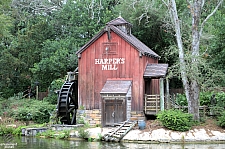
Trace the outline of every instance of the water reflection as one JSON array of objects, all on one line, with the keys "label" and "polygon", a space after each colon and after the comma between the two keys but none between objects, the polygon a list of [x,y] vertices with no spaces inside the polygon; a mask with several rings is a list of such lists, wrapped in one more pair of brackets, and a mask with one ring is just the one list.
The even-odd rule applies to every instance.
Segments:
[{"label": "water reflection", "polygon": [[55,139],[49,139],[30,137],[14,137],[8,143],[4,137],[0,137],[0,148],[5,149],[3,148],[8,148],[10,147],[5,145],[7,144],[10,145],[10,143],[15,145],[13,147],[16,149],[68,149],[225,149],[225,141],[224,143],[216,144],[172,144],[168,143],[162,144],[148,144],[128,143],[120,143],[96,142],[76,141],[61,140]]}]

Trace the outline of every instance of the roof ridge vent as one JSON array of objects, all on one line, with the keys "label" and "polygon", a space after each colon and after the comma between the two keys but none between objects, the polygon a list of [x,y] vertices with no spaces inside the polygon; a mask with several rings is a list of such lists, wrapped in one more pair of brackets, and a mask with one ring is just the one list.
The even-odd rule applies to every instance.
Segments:
[{"label": "roof ridge vent", "polygon": [[129,35],[131,35],[131,30],[132,24],[131,24],[125,20],[120,16],[119,17],[107,23],[106,25],[112,25],[118,28],[126,34]]}]

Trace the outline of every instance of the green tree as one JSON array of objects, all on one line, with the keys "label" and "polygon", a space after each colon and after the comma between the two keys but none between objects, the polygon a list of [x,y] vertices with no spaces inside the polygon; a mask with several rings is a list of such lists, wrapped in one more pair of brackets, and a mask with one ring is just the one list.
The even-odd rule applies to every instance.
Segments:
[{"label": "green tree", "polygon": [[57,41],[52,41],[48,40],[44,42],[42,50],[40,54],[41,58],[41,62],[35,63],[33,68],[31,68],[32,73],[34,77],[34,80],[38,80],[40,83],[41,88],[47,89],[51,82],[57,78],[62,78],[66,75],[67,71],[74,71],[77,66],[77,62],[76,55],[75,53],[77,49],[76,49],[72,39],[71,41],[70,37],[69,39],[64,39]]},{"label": "green tree", "polygon": [[132,28],[132,34],[153,50],[158,54],[162,56],[162,60],[161,58],[160,61],[165,62],[172,64],[174,61],[172,56],[165,59],[164,52],[165,54],[165,48],[168,48],[169,46],[174,44],[175,40],[174,35],[167,31],[167,27],[165,23],[165,14],[167,10],[165,7],[163,7],[161,2],[157,0],[127,0],[125,1],[121,1],[121,4],[116,6],[116,11],[115,9],[117,15],[120,15],[127,20],[133,25]]},{"label": "green tree", "polygon": [[[225,65],[224,67],[225,59],[225,32],[224,28],[225,24],[225,11],[224,7],[223,9],[221,8],[220,10],[216,12],[216,13],[208,22],[206,27],[208,28],[207,33],[211,35],[211,36],[207,37],[209,38],[206,44],[208,46],[204,49],[206,49],[204,52],[204,56],[207,60],[210,65],[215,68],[222,71],[224,74],[225,72]],[[225,82],[225,78],[220,78],[217,82],[219,85],[224,86]]]},{"label": "green tree", "polygon": [[[200,90],[203,84],[203,81],[207,80],[210,77],[206,77],[210,74],[213,74],[210,68],[206,67],[205,61],[200,57],[201,53],[200,52],[201,45],[200,43],[203,32],[204,25],[213,14],[217,11],[218,7],[222,4],[223,0],[220,0],[216,6],[211,9],[209,15],[208,13],[204,19],[202,19],[202,11],[205,5],[205,1],[201,1],[195,0],[191,1],[187,1],[187,8],[189,9],[190,13],[189,17],[191,18],[191,31],[189,35],[190,37],[190,47],[185,47],[182,36],[181,23],[182,22],[178,16],[178,10],[175,0],[168,0],[167,3],[163,0],[162,0],[168,8],[174,28],[176,35],[177,44],[179,55],[179,72],[180,72],[188,104],[188,112],[193,115],[194,120],[199,120],[199,96]],[[207,70],[204,68],[208,68]]]},{"label": "green tree", "polygon": [[30,69],[35,79],[39,80],[41,87],[45,89],[49,86],[52,81],[58,78],[65,76],[67,71],[74,71],[77,66],[77,62],[76,51],[94,36],[105,24],[107,22],[111,19],[112,11],[108,9],[109,3],[108,1],[94,0],[74,1],[68,0],[66,4],[64,4],[60,10],[52,12],[51,15],[51,19],[49,21],[55,31],[55,38],[51,40],[47,40],[42,44],[43,48],[39,51],[40,53],[40,61],[35,63],[33,68]]},{"label": "green tree", "polygon": [[82,46],[93,37],[96,33],[100,31],[101,28],[105,26],[105,23],[112,19],[113,15],[112,10],[108,10],[109,2],[100,0],[84,0],[80,1],[80,0],[75,1],[71,0],[68,0],[67,2],[60,11],[57,11],[53,13],[53,17],[54,27],[57,31],[57,38],[62,39],[70,37],[73,37],[74,42],[77,47],[81,47]]}]

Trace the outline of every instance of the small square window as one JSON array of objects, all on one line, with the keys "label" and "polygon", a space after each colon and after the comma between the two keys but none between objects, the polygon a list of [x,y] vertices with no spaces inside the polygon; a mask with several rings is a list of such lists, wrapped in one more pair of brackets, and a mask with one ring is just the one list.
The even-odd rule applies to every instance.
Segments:
[{"label": "small square window", "polygon": [[103,55],[116,55],[117,53],[117,43],[103,43],[103,47],[102,45],[103,49]]}]

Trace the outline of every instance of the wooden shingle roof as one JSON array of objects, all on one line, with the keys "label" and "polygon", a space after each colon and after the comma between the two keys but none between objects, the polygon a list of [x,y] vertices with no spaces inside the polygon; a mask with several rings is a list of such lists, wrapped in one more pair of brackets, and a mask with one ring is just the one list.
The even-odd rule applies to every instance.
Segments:
[{"label": "wooden shingle roof", "polygon": [[132,26],[129,22],[125,21],[122,17],[119,17],[107,23],[104,29],[103,29],[97,34],[79,50],[75,53],[78,54],[80,54],[85,50],[93,43],[99,38],[106,32],[111,31],[115,32],[115,33],[126,41],[131,45],[143,55],[149,56],[154,58],[158,59],[161,57],[153,51],[143,43],[130,33],[131,34],[128,34],[124,32],[116,26],[123,24],[125,24],[131,27]]},{"label": "wooden shingle roof", "polygon": [[130,80],[107,80],[100,93],[101,94],[113,93],[113,94],[117,93],[124,94],[128,93],[130,86],[131,88],[132,81]]},{"label": "wooden shingle roof", "polygon": [[108,25],[115,25],[116,26],[117,25],[126,24],[130,26],[132,26],[132,24],[131,24],[124,19],[120,16],[120,17],[117,18],[108,22],[108,23],[105,24]]},{"label": "wooden shingle roof", "polygon": [[168,64],[147,64],[144,74],[144,78],[158,78],[165,77],[167,72],[168,66]]}]

